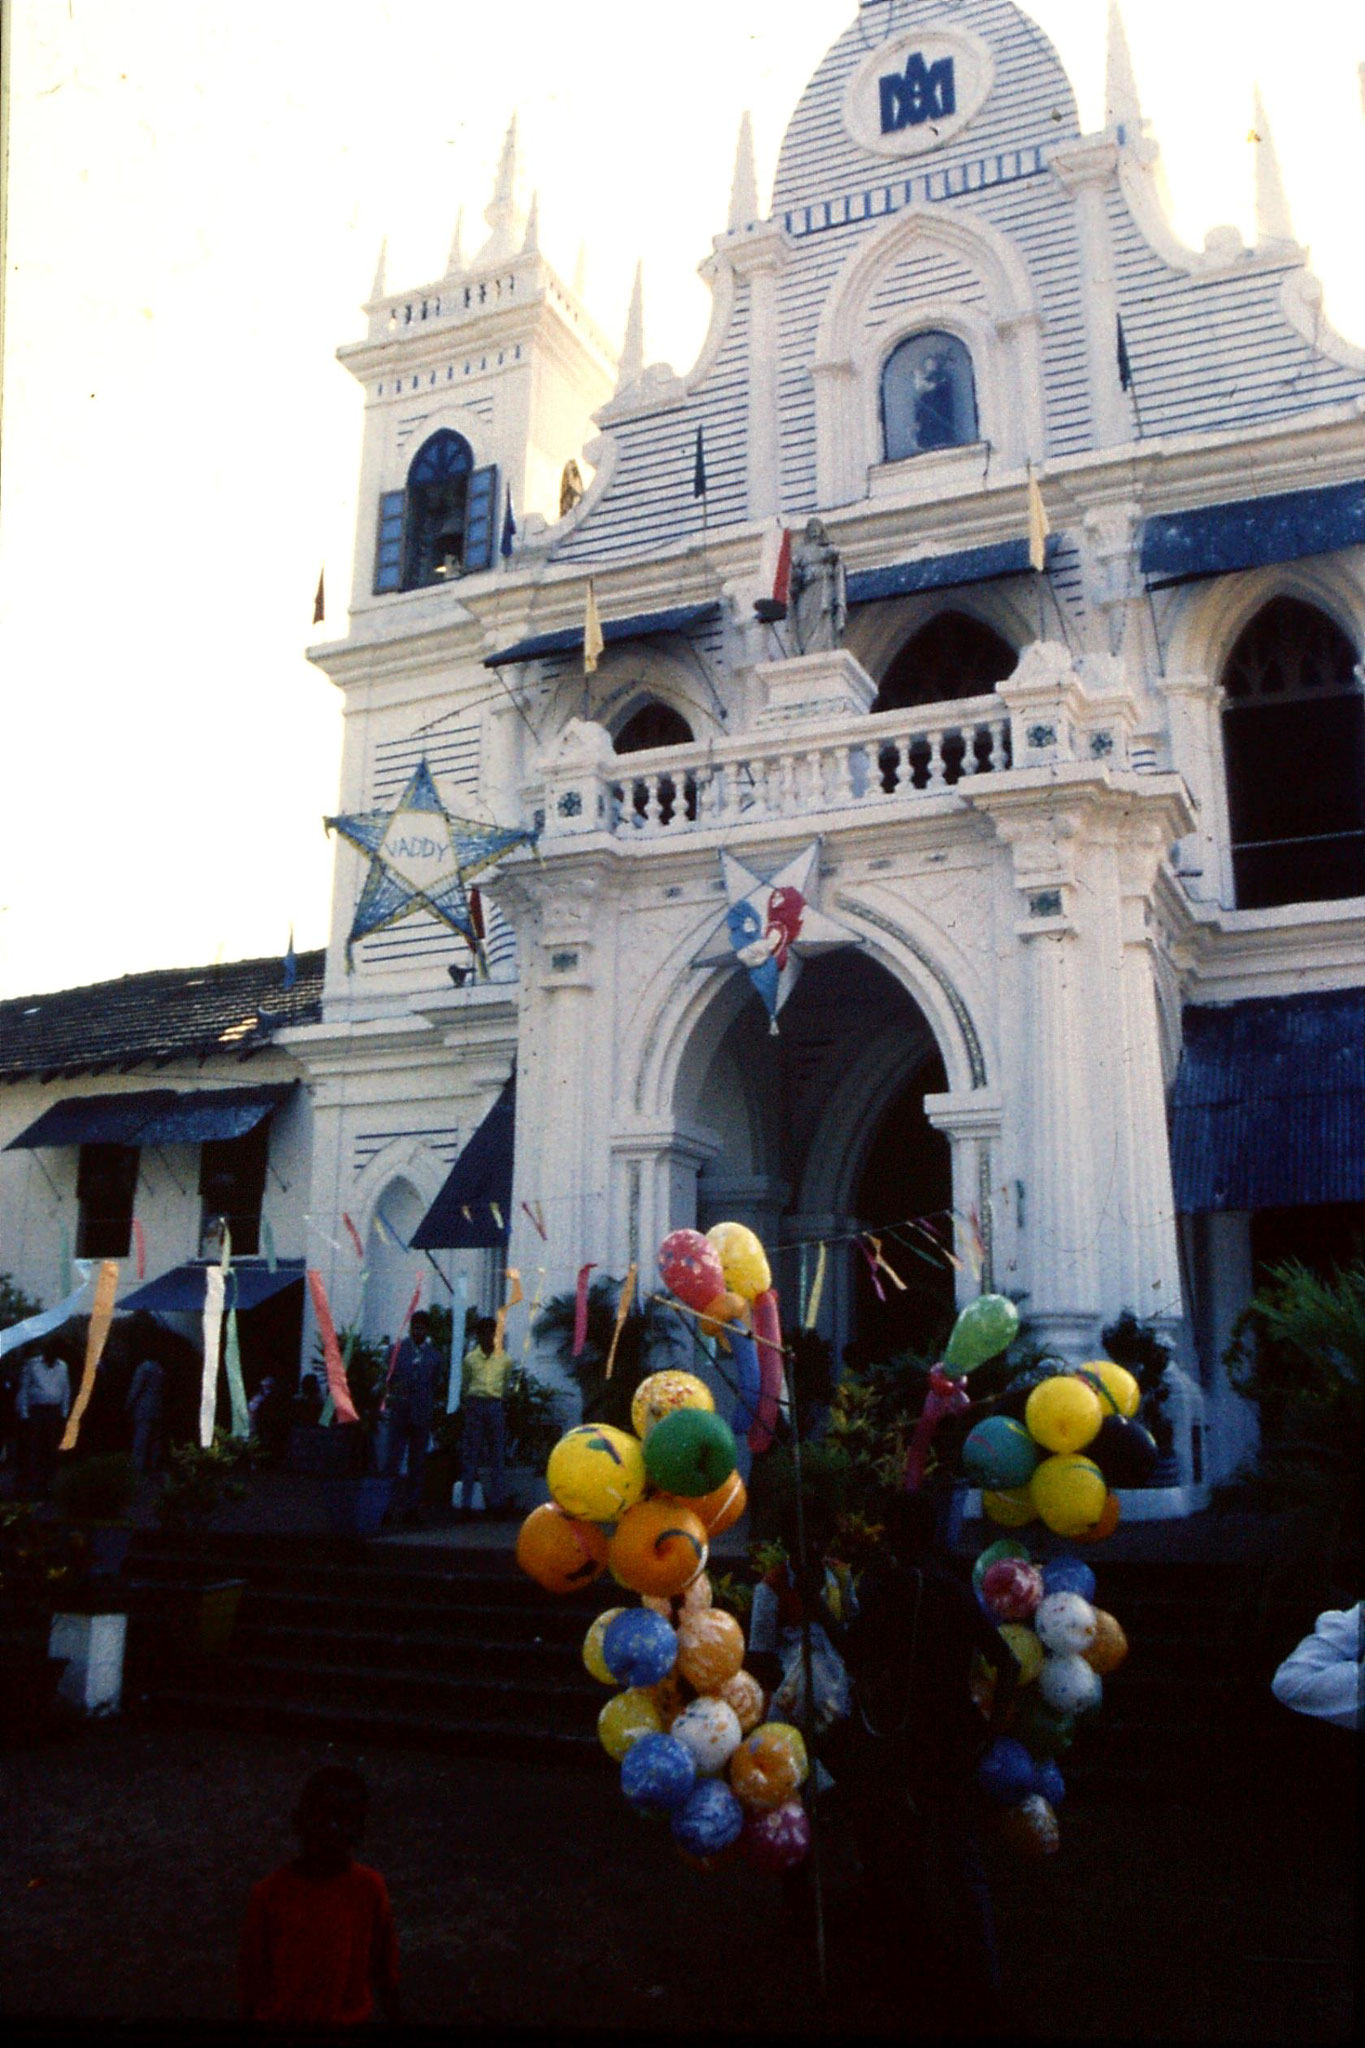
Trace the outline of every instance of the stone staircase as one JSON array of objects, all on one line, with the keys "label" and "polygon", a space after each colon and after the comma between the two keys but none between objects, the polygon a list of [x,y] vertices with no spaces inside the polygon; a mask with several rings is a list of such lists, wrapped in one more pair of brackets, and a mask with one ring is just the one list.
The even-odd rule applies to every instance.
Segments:
[{"label": "stone staircase", "polygon": [[[519,1573],[511,1556],[510,1527],[506,1545],[475,1548],[260,1535],[218,1536],[208,1556],[213,1568],[247,1581],[228,1654],[167,1663],[149,1658],[134,1603],[125,1694],[130,1710],[163,1717],[557,1763],[592,1762],[599,1756],[594,1721],[606,1695],[580,1664],[582,1634],[616,1589],[600,1584],[568,1599],[552,1599]],[[1100,1566],[1099,1601],[1119,1618],[1130,1640],[1130,1657],[1106,1685],[1103,1710],[1080,1730],[1061,1766],[1070,1785],[1111,1795],[1199,1797],[1271,1764],[1279,1744],[1301,1741],[1301,1724],[1273,1703],[1255,1615],[1264,1575],[1263,1561],[1111,1561]],[[151,1585],[178,1569],[173,1552],[146,1537],[130,1562],[130,1576]]]}]

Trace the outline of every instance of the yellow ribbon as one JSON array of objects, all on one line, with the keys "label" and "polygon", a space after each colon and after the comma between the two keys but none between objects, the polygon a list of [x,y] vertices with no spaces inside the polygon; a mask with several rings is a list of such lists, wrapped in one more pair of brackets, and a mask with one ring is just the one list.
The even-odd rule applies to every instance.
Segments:
[{"label": "yellow ribbon", "polygon": [[809,1330],[816,1327],[820,1308],[827,1263],[827,1245],[822,1241],[818,1247],[816,1266],[806,1311],[805,1327]]},{"label": "yellow ribbon", "polygon": [[116,1262],[109,1260],[100,1264],[90,1316],[85,1358],[80,1388],[66,1425],[60,1448],[64,1453],[75,1449],[81,1422],[91,1399],[99,1364],[112,1321],[120,1271]]},{"label": "yellow ribbon", "polygon": [[615,1325],[604,1373],[604,1379],[611,1380],[620,1337],[634,1298],[638,1267],[633,1262],[629,1267],[618,1302]]}]

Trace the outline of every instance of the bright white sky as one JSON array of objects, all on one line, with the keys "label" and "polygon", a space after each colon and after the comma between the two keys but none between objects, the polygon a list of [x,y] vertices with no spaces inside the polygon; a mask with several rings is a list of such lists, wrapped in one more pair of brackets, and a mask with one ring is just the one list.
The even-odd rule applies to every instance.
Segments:
[{"label": "bright white sky", "polygon": [[[783,126],[817,60],[847,22],[851,0],[693,0],[682,10],[628,0],[524,0],[509,14],[466,0],[13,0],[11,183],[0,583],[6,773],[0,819],[0,994],[33,992],[146,968],[282,951],[292,922],[300,948],[325,940],[331,854],[319,820],[335,803],[341,731],[335,692],[301,657],[307,642],[343,631],[359,448],[360,390],[331,357],[338,342],[357,337],[382,235],[393,289],[439,277],[459,204],[473,248],[507,116],[520,109],[525,183],[541,188],[542,247],[567,275],[586,241],[588,300],[609,332],[620,334],[635,257],[645,255],[647,354],[688,368],[704,331],[708,300],[694,268],[724,224],[738,118],[752,108],[765,202]],[[1222,220],[1252,231],[1252,82],[1262,82],[1299,236],[1311,245],[1335,324],[1365,341],[1359,211],[1365,187],[1364,0],[1128,0],[1129,35],[1145,106],[1163,146],[1178,230],[1193,243]],[[1084,127],[1101,126],[1105,0],[1032,0],[1078,88]],[[311,598],[326,559],[327,628],[311,631]]]}]

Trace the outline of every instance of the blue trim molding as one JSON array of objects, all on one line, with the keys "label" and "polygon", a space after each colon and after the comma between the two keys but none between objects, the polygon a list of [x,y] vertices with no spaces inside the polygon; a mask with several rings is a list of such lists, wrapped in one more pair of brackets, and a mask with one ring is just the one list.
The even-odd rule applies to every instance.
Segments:
[{"label": "blue trim molding", "polygon": [[1141,568],[1144,575],[1159,585],[1288,562],[1365,543],[1365,480],[1345,484],[1213,505],[1147,519],[1143,529]]}]

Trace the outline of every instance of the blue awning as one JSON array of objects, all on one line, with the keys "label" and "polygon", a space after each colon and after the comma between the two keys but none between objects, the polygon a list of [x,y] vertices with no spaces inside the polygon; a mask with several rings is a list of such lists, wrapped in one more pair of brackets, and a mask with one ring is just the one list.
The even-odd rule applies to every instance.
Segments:
[{"label": "blue awning", "polygon": [[[870,602],[935,589],[968,585],[1030,571],[1029,542],[1026,538],[935,556],[928,556],[880,568],[853,572],[847,576],[847,597],[850,604]],[[1056,548],[1056,536],[1051,536],[1046,544],[1049,561]]]},{"label": "blue awning", "polygon": [[511,1216],[515,1111],[515,1075],[504,1086],[497,1101],[455,1161],[447,1181],[410,1240],[413,1249],[453,1249],[499,1247],[506,1243]]},{"label": "blue awning", "polygon": [[[605,644],[683,631],[716,619],[722,610],[718,601],[605,621],[601,627]],[[505,649],[485,657],[484,665],[491,668],[557,655],[581,652],[584,640],[583,627],[579,626],[524,639]]]},{"label": "blue awning", "polygon": [[[205,1303],[207,1263],[192,1262],[173,1269],[118,1300],[119,1313],[140,1310],[155,1313],[201,1313]],[[264,1261],[233,1261],[230,1270],[224,1305],[242,1311],[249,1310],[294,1284],[301,1283],[306,1275],[304,1259],[281,1259],[272,1272]]]},{"label": "blue awning", "polygon": [[276,1110],[296,1083],[280,1083],[244,1088],[179,1091],[169,1089],[71,1097],[52,1105],[3,1149],[39,1149],[99,1143],[138,1146],[200,1143],[243,1136]]},{"label": "blue awning", "polygon": [[1251,999],[1219,1007],[1191,1007],[1184,1012],[1184,1044],[1173,1097],[1171,1146],[1176,1208],[1182,1213],[1258,1210],[1365,1200],[1365,988],[1280,998]]},{"label": "blue awning", "polygon": [[1365,543],[1365,481],[1223,503],[1150,518],[1144,524],[1141,557],[1143,575],[1158,585],[1292,561]]}]

